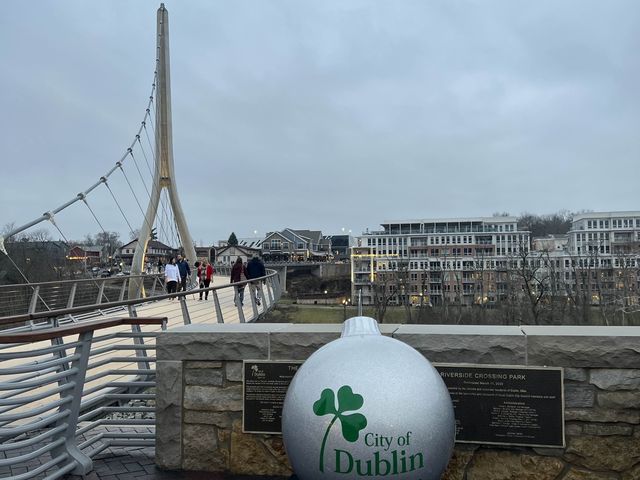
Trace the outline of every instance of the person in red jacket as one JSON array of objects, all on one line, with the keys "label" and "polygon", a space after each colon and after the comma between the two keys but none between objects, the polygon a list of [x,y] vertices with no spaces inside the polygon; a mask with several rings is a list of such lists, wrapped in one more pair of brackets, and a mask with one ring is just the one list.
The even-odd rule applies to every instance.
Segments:
[{"label": "person in red jacket", "polygon": [[[200,288],[209,288],[214,272],[213,266],[204,260],[200,268],[200,281],[201,283]],[[206,301],[208,298],[209,291],[208,290],[204,292],[204,297]],[[201,290],[199,299],[202,300],[203,294]]]},{"label": "person in red jacket", "polygon": [[[248,278],[246,267],[244,265],[241,257],[238,257],[232,268],[230,278],[231,283],[241,282]],[[238,300],[241,306],[243,305],[244,297],[244,292],[246,284],[235,286],[236,293],[234,299],[234,303],[237,307]]]}]

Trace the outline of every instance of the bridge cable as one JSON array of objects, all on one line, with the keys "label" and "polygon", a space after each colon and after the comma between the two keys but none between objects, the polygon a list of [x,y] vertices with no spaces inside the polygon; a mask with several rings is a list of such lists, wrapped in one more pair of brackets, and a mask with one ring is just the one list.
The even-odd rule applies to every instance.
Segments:
[{"label": "bridge cable", "polygon": [[130,232],[134,232],[134,229],[133,229],[120,205],[112,191],[108,183],[104,177],[103,176],[104,181],[103,182],[110,193],[119,210],[128,226],[129,226]]},{"label": "bridge cable", "polygon": [[[17,271],[22,277],[26,282],[26,283],[35,293],[36,289],[32,284],[32,283],[27,277],[23,271],[20,268],[13,260],[10,255],[7,254],[6,256]],[[48,311],[52,310],[46,302],[38,292],[37,296]]]},{"label": "bridge cable", "polygon": [[[58,225],[54,218],[54,215],[49,213],[47,214],[50,222],[56,229],[63,238],[63,242],[70,251],[72,249],[71,244],[68,239],[64,234],[60,227]],[[98,283],[89,273],[87,267],[86,262],[83,262],[84,271],[88,278],[92,278],[95,286],[99,289]],[[103,290],[101,297],[109,301],[109,300],[105,292]]]},{"label": "bridge cable", "polygon": [[[144,181],[143,176],[141,172],[137,162],[132,151],[131,155],[141,180],[143,183],[147,192],[148,198],[151,199],[151,194],[148,189]],[[153,176],[147,156],[143,146],[140,140],[140,136],[138,134],[137,139],[139,144],[147,165],[148,170],[151,176]],[[160,224],[160,229],[164,231],[165,239],[170,238],[166,231],[164,225]],[[164,205],[162,204],[163,212],[164,210]]]},{"label": "bridge cable", "polygon": [[[130,150],[130,154],[134,162],[134,164],[141,180],[146,191],[148,196],[150,197],[150,193],[139,167],[132,150]],[[139,142],[139,135],[137,135],[138,140]]]},{"label": "bridge cable", "polygon": [[91,207],[86,199],[86,197],[85,196],[82,200],[83,202],[87,207],[103,232],[103,233],[108,234],[99,220]]},{"label": "bridge cable", "polygon": [[[22,226],[14,229],[4,235],[5,239],[11,237],[40,223],[49,219],[46,213]],[[150,107],[153,102],[153,95],[156,87],[155,80],[157,77],[157,72],[154,72],[154,82],[152,86],[151,96],[150,96],[142,123],[136,135],[140,135],[145,124],[146,119],[150,116]],[[86,196],[98,187],[101,183],[105,183],[117,168],[117,164],[102,176],[99,181],[88,188],[82,194]],[[64,210],[79,200],[81,200],[81,196],[77,196],[56,208],[52,209],[48,213],[52,214],[56,214]],[[123,162],[129,154],[128,149],[120,159],[119,163]],[[130,149],[135,145],[136,139],[134,139],[129,147]]]},{"label": "bridge cable", "polygon": [[135,192],[122,166],[120,166],[120,169],[123,174],[128,185],[132,193],[141,213],[143,218],[143,221],[146,223],[150,230],[152,230],[152,226],[147,218],[146,214],[143,210]]},{"label": "bridge cable", "polygon": [[[168,209],[166,196],[161,196],[161,206],[164,220],[167,222],[171,231],[171,235],[167,235],[167,242],[169,243],[173,241],[172,235],[178,238],[178,244],[179,242],[179,238],[177,234],[177,226],[175,226],[175,218],[173,223],[169,222],[169,216],[167,212]],[[157,161],[157,153],[152,145],[148,131],[146,127],[146,121],[143,126],[146,138],[153,156],[154,162]],[[149,121],[151,121],[151,117],[149,117]],[[153,102],[151,106],[154,106]],[[149,165],[148,166],[151,172]],[[166,228],[165,231],[166,234]]]}]

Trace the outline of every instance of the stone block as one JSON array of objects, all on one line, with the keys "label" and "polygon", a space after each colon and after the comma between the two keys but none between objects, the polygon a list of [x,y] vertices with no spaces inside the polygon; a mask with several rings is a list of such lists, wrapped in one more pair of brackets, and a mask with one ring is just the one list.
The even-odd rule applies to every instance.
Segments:
[{"label": "stone block", "polygon": [[184,410],[184,423],[203,424],[214,425],[222,429],[231,428],[233,421],[238,419],[239,414],[235,414],[228,412],[197,411],[194,410]]},{"label": "stone block", "polygon": [[613,424],[584,424],[583,429],[584,434],[588,435],[605,436],[619,435],[624,436],[629,436],[633,434],[633,427],[630,425],[619,423],[615,423]]},{"label": "stone block", "polygon": [[588,377],[588,370],[583,368],[574,368],[568,367],[564,369],[564,380],[566,381],[585,382]]},{"label": "stone block", "polygon": [[269,351],[269,333],[285,328],[286,324],[281,325],[248,323],[246,324],[195,324],[176,328],[159,334],[157,338],[157,355],[159,360],[175,360],[210,361],[253,359],[267,359]]},{"label": "stone block", "polygon": [[632,424],[640,424],[640,412],[636,411],[604,409],[600,408],[582,409],[571,409],[567,408],[565,411],[565,421],[579,421],[597,423],[611,423],[620,422]]},{"label": "stone block", "polygon": [[184,374],[185,378],[185,383],[188,385],[221,386],[222,386],[223,380],[223,373],[221,369],[204,369],[201,368],[197,369],[187,369]]},{"label": "stone block", "polygon": [[231,435],[230,460],[230,471],[237,475],[247,475],[274,476],[278,475],[287,476],[291,475],[292,471],[284,450],[281,437],[247,434],[241,432],[241,422],[237,421],[234,425]]},{"label": "stone block", "polygon": [[243,362],[234,362],[230,361],[226,363],[225,369],[226,371],[226,380],[232,382],[243,382]]},{"label": "stone block", "polygon": [[564,387],[565,404],[565,408],[590,408],[594,406],[595,402],[595,388],[591,386],[587,386],[566,384]]},{"label": "stone block", "polygon": [[622,480],[640,480],[640,465],[637,466],[622,474]]},{"label": "stone block", "polygon": [[185,424],[183,431],[183,442],[184,450],[183,469],[187,470],[210,471],[216,472],[228,470],[229,457],[226,451],[219,449],[217,436],[215,427],[208,425],[197,425]]},{"label": "stone block", "polygon": [[590,383],[604,390],[640,390],[640,369],[592,369],[590,377]]},{"label": "stone block", "polygon": [[477,447],[469,448],[459,445],[457,445],[454,450],[452,457],[442,477],[442,480],[464,480],[467,467],[471,461],[472,458]]},{"label": "stone block", "polygon": [[394,334],[395,338],[408,344],[424,355],[430,362],[453,363],[499,364],[525,365],[526,339],[518,327],[443,326],[421,325],[401,326]]},{"label": "stone block", "polygon": [[223,388],[218,387],[202,386],[186,386],[184,393],[184,408],[189,410],[212,411],[224,412],[233,411],[242,411],[242,385],[235,385]]},{"label": "stone block", "polygon": [[466,480],[555,480],[564,468],[564,462],[558,458],[531,455],[505,451],[487,451],[483,450],[475,453],[473,461],[467,470]]},{"label": "stone block", "polygon": [[606,408],[621,409],[640,409],[640,391],[615,391],[599,392],[597,396],[598,402],[599,405]]},{"label": "stone block", "polygon": [[278,360],[305,360],[318,349],[330,342],[340,337],[342,325],[338,324],[315,324],[311,325],[299,324],[292,324],[280,331],[272,333],[270,337],[270,347],[271,359]]},{"label": "stone block", "polygon": [[564,326],[542,327],[523,327],[528,343],[528,359],[530,364],[570,367],[608,368],[606,367],[627,368],[640,364],[640,327],[578,327]]},{"label": "stone block", "polygon": [[593,436],[586,435],[578,437],[571,437],[568,443],[564,459],[575,465],[598,471],[606,471],[623,472],[630,469],[640,462],[640,436],[629,437],[625,436]]},{"label": "stone block", "polygon": [[162,469],[180,469],[182,461],[182,447],[181,443],[182,431],[182,400],[183,366],[181,361],[158,361],[156,367],[156,448],[155,452],[156,464]]},{"label": "stone block", "polygon": [[565,424],[565,434],[566,436],[570,436],[581,435],[583,430],[582,424],[575,423],[571,423],[569,424]]},{"label": "stone block", "polygon": [[221,368],[222,366],[222,362],[218,361],[185,361],[185,369],[199,369],[204,368],[202,369]]},{"label": "stone block", "polygon": [[562,476],[562,480],[616,480],[618,477],[614,475],[605,473],[599,473],[590,471],[571,468],[563,478]]}]

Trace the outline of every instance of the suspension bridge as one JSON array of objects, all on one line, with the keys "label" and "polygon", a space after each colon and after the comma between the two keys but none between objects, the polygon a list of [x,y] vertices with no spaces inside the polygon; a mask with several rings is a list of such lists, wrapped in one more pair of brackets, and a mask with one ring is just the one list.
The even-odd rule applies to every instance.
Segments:
[{"label": "suspension bridge", "polygon": [[[0,344],[0,476],[18,480],[38,478],[55,479],[70,475],[86,475],[94,470],[94,460],[118,449],[154,448],[155,440],[154,402],[155,398],[155,338],[163,328],[200,323],[241,323],[254,321],[274,307],[282,292],[278,275],[269,269],[263,278],[230,284],[227,269],[218,267],[210,287],[202,289],[193,284],[189,290],[171,294],[165,293],[163,275],[145,273],[145,255],[154,231],[161,242],[181,250],[192,265],[198,260],[178,194],[173,157],[171,111],[168,13],[163,4],[158,8],[156,62],[150,94],[139,126],[119,159],[90,185],[61,205],[49,208],[45,213],[18,227],[9,229],[0,239],[0,256],[6,259],[23,282],[0,286]],[[31,229],[44,225],[53,227],[68,251],[74,246],[63,226],[65,214],[74,206],[79,205],[86,210],[87,219],[108,237],[103,216],[92,200],[99,194],[107,194],[129,232],[138,232],[130,275],[96,279],[83,263],[81,277],[48,282],[35,282],[13,257],[11,244]],[[249,286],[244,305],[237,300],[236,290]]]}]

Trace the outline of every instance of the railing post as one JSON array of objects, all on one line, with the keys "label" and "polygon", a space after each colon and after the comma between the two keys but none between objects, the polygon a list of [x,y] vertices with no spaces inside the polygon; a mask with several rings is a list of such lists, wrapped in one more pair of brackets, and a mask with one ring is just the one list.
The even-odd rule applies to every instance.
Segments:
[{"label": "railing post", "polygon": [[158,276],[154,276],[154,280],[151,288],[152,296],[155,296],[156,294],[156,287],[159,280],[159,278]]},{"label": "railing post", "polygon": [[102,281],[99,288],[98,296],[96,302],[98,305],[102,303],[102,297],[103,297],[106,280],[102,280]]},{"label": "railing post", "polygon": [[273,276],[274,282],[274,300],[276,300],[280,298],[282,294],[282,289],[280,276],[278,275]]},{"label": "railing post", "polygon": [[239,322],[241,323],[245,323],[245,320],[242,302],[240,300],[239,291],[238,287],[234,287],[235,291],[235,297],[234,297],[236,305],[238,312]]},{"label": "railing post", "polygon": [[[141,350],[135,349],[135,356],[140,357],[140,361],[138,361],[138,369],[150,370],[150,364],[147,359],[148,355],[146,349]],[[137,318],[137,312],[134,305],[130,305],[128,308],[129,316],[133,318]],[[144,345],[144,338],[138,336],[134,336],[133,341],[134,345]],[[131,329],[132,333],[137,334],[142,332],[141,326],[139,325],[131,325]]]},{"label": "railing post", "polygon": [[126,277],[124,277],[120,292],[119,297],[119,301],[123,301],[126,292],[126,288],[128,283],[128,278]]},{"label": "railing post", "polygon": [[186,296],[179,296],[179,300],[182,312],[184,325],[188,325],[191,324],[190,316],[186,302]]},{"label": "railing post", "polygon": [[266,283],[266,279],[265,281],[261,281],[258,287],[260,290],[260,295],[262,299],[263,305],[263,312],[266,312],[273,304],[274,303],[270,302],[268,297],[265,293],[264,288]]},{"label": "railing post", "polygon": [[219,299],[217,292],[217,290],[213,290],[211,291],[213,298],[216,314],[216,318],[218,323],[224,323],[223,315]]},{"label": "railing post", "polygon": [[40,285],[38,285],[34,288],[33,293],[30,302],[28,313],[32,314],[36,312],[38,298],[39,298]]},{"label": "railing post", "polygon": [[257,286],[250,282],[249,287],[249,292],[251,299],[251,303],[253,314],[251,321],[255,321],[258,317],[259,316],[256,299]]},{"label": "railing post", "polygon": [[57,421],[56,426],[66,424],[66,428],[61,434],[66,439],[64,444],[52,450],[52,457],[54,458],[65,453],[71,458],[77,462],[77,466],[71,473],[78,475],[85,475],[92,470],[92,460],[82,452],[78,447],[76,443],[76,432],[82,397],[83,390],[93,335],[93,331],[88,331],[80,334],[78,339],[79,343],[75,350],[75,355],[80,357],[72,362],[71,368],[77,369],[77,373],[72,376],[65,378],[61,382],[74,384],[73,388],[60,393],[61,398],[71,397],[71,403],[59,406],[59,411],[63,412],[68,409],[70,415]]},{"label": "railing post", "polygon": [[77,289],[77,282],[74,282],[72,285],[67,304],[67,308],[72,308],[75,300],[75,297]]},{"label": "railing post", "polygon": [[275,303],[273,291],[273,276],[267,279],[267,283],[266,283],[268,295],[269,296],[270,304],[272,305]]}]

